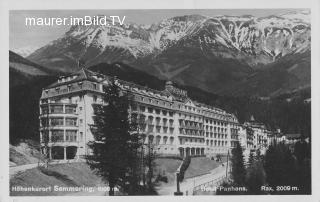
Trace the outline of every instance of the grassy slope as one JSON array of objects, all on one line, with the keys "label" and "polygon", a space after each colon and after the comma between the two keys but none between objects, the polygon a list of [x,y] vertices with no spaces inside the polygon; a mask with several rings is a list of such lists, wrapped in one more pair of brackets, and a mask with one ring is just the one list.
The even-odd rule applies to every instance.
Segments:
[{"label": "grassy slope", "polygon": [[185,178],[188,178],[209,173],[210,171],[211,170],[219,166],[220,164],[220,163],[205,157],[199,157],[195,158],[191,158],[191,161],[189,166],[185,173]]},{"label": "grassy slope", "polygon": [[[13,177],[10,181],[10,187],[15,186],[32,187],[30,186],[39,187],[55,186],[55,185],[62,186],[72,187],[79,186],[95,186],[101,184],[101,181],[99,177],[95,175],[85,163],[72,163],[68,164],[49,165],[49,169],[47,170],[36,168],[28,170]],[[11,192],[10,195],[15,196],[24,196],[33,195],[33,196],[40,195],[59,195],[70,194],[70,192],[16,192]],[[53,187],[51,188],[53,191]]]},{"label": "grassy slope", "polygon": [[11,145],[10,143],[10,164],[13,165],[22,165],[27,164],[38,163],[40,157],[42,161],[43,158],[40,153],[39,150],[39,143],[35,141],[29,140],[27,141],[23,141],[16,145]]}]

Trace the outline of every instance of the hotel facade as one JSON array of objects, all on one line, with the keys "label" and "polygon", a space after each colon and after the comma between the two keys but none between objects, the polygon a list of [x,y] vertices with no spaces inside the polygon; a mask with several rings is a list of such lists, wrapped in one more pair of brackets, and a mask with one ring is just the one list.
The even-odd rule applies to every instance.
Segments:
[{"label": "hotel facade", "polygon": [[[152,143],[154,151],[158,154],[162,155],[193,156],[204,156],[213,157],[219,154],[226,154],[229,150],[235,146],[235,142],[239,140],[238,136],[239,124],[237,118],[233,115],[221,109],[206,105],[192,100],[188,97],[187,92],[174,86],[172,82],[168,81],[164,86],[164,90],[160,91],[141,86],[136,84],[116,79],[117,83],[122,90],[130,93],[134,104],[129,108],[130,116],[134,119],[145,120],[140,126],[139,133],[143,136],[144,144]],[[99,74],[86,69],[82,69],[78,72],[68,76],[61,77],[54,83],[43,90],[40,100],[40,140],[43,149],[48,149],[49,159],[78,159],[90,152],[87,143],[94,140],[90,127],[90,125],[94,124],[93,119],[94,112],[93,105],[98,104],[105,104],[103,100],[103,85],[107,85],[111,82],[111,77]]]}]

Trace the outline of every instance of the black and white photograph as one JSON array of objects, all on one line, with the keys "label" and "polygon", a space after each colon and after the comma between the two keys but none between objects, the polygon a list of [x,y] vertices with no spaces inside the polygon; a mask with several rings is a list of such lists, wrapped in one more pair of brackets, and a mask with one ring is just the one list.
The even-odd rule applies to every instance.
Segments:
[{"label": "black and white photograph", "polygon": [[310,8],[290,8],[284,8],[186,9],[111,9],[104,7],[93,9],[21,9],[8,11],[9,25],[9,79],[9,178],[9,196],[15,197],[38,196],[211,196],[228,195],[310,195],[317,191],[312,188],[312,127],[311,93],[312,13]]}]

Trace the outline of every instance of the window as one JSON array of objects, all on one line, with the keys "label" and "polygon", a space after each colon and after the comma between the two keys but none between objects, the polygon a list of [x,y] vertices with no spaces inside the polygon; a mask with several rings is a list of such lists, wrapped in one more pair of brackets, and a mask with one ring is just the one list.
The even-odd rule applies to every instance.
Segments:
[{"label": "window", "polygon": [[76,142],[77,140],[77,131],[75,130],[66,130],[66,141],[71,142]]},{"label": "window", "polygon": [[172,117],[173,117],[173,112],[169,112],[169,116]]},{"label": "window", "polygon": [[137,111],[138,107],[138,106],[134,104],[134,105],[131,106],[131,110],[133,111]]},{"label": "window", "polygon": [[97,96],[93,96],[93,102],[97,102]]},{"label": "window", "polygon": [[51,113],[63,113],[63,106],[62,105],[59,105],[55,106],[51,106]]},{"label": "window", "polygon": [[63,126],[64,122],[63,118],[51,118],[51,126]]},{"label": "window", "polygon": [[42,106],[41,108],[42,114],[48,114],[49,112],[48,106]]},{"label": "window", "polygon": [[80,132],[80,141],[83,141],[83,132]]},{"label": "window", "polygon": [[145,107],[144,106],[140,106],[140,112],[145,112]]},{"label": "window", "polygon": [[153,141],[154,137],[151,135],[148,136],[148,141],[149,143],[153,143]]},{"label": "window", "polygon": [[156,143],[154,144],[159,145],[160,144],[161,136],[157,136],[156,139]]},{"label": "window", "polygon": [[149,113],[153,113],[153,109],[149,107],[148,106],[148,111]]},{"label": "window", "polygon": [[76,108],[77,107],[73,106],[66,105],[65,108],[65,113],[70,114],[75,114],[76,112]]},{"label": "window", "polygon": [[79,122],[81,126],[83,123],[83,119],[80,119]]},{"label": "window", "polygon": [[163,139],[163,144],[167,144],[168,137],[166,136],[164,136]]},{"label": "window", "polygon": [[64,131],[62,130],[52,130],[51,141],[54,142],[63,142],[64,140]]},{"label": "window", "polygon": [[174,141],[174,137],[170,137],[170,144],[172,145]]},{"label": "window", "polygon": [[76,126],[77,120],[78,119],[72,118],[66,118],[66,126]]},{"label": "window", "polygon": [[94,83],[93,86],[94,89],[97,89],[97,84]]}]

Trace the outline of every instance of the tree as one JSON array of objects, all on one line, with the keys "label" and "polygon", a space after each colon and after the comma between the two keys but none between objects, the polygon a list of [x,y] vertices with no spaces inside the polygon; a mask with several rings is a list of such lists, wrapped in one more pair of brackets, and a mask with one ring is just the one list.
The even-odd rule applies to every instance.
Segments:
[{"label": "tree", "polygon": [[263,159],[261,155],[260,154],[260,150],[257,150],[257,153],[255,157],[254,157],[252,153],[250,153],[249,162],[246,175],[246,182],[248,189],[248,194],[263,194],[263,192],[261,190],[261,186],[265,184],[266,178],[266,176],[263,165]]},{"label": "tree", "polygon": [[269,146],[269,147],[266,153],[264,162],[264,166],[266,174],[266,180],[268,184],[272,186],[285,185],[294,185],[294,181],[297,176],[296,175],[296,170],[295,161],[288,146],[283,143],[275,144],[277,143],[274,144]]},{"label": "tree", "polygon": [[119,186],[126,192],[131,193],[132,187],[137,186],[137,182],[135,174],[138,158],[137,151],[140,146],[138,135],[134,132],[137,126],[130,121],[129,112],[130,101],[129,96],[126,92],[122,91],[114,79],[113,79],[109,85],[104,87],[104,93],[103,97],[105,104],[103,105],[93,105],[94,111],[94,124],[90,126],[95,140],[89,142],[88,145],[92,152],[87,157],[87,162],[91,169],[95,170],[102,178],[106,182],[108,182],[110,188],[109,195],[114,195],[114,190],[115,186]]},{"label": "tree", "polygon": [[145,165],[147,169],[147,182],[148,192],[150,193],[154,191],[154,188],[152,180],[154,176],[154,167],[156,166],[154,161],[156,156],[155,157],[154,146],[151,142],[152,141],[148,141],[147,148],[146,147],[147,153],[145,157]]},{"label": "tree", "polygon": [[302,140],[294,144],[294,155],[296,158],[296,163],[297,169],[298,175],[297,173],[296,183],[300,188],[300,193],[303,194],[311,194],[311,145],[305,141]]},{"label": "tree", "polygon": [[250,152],[248,162],[248,164],[247,164],[249,168],[252,164],[253,165],[255,159],[254,158],[253,152]]},{"label": "tree", "polygon": [[244,165],[244,160],[243,151],[241,146],[239,142],[236,142],[236,147],[232,149],[231,154],[232,152],[231,161],[231,165],[232,167],[231,174],[234,184],[237,185],[241,186],[245,184],[245,179],[246,171]]}]

